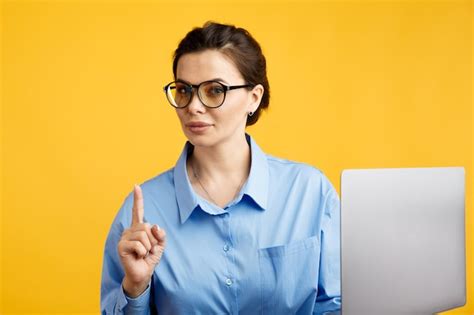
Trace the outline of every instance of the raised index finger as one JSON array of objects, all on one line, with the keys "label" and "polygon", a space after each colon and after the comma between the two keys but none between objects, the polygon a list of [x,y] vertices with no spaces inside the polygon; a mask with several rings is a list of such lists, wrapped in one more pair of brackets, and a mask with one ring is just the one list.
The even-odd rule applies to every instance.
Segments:
[{"label": "raised index finger", "polygon": [[143,223],[144,210],[143,199],[142,191],[140,186],[135,184],[134,189],[134,200],[132,212],[132,225],[136,224],[137,223]]}]

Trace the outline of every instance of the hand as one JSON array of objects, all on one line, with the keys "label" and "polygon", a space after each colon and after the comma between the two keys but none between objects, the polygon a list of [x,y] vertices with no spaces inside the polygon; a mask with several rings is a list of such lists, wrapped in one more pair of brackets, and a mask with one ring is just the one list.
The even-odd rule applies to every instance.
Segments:
[{"label": "hand", "polygon": [[132,298],[140,295],[147,287],[155,268],[159,263],[165,248],[166,240],[166,232],[154,224],[152,228],[149,223],[143,223],[144,210],[142,190],[139,185],[135,185],[134,190],[134,200],[132,212],[132,223],[129,229],[125,229],[117,246],[120,259],[125,272],[125,276],[123,282],[123,287],[126,294]]}]

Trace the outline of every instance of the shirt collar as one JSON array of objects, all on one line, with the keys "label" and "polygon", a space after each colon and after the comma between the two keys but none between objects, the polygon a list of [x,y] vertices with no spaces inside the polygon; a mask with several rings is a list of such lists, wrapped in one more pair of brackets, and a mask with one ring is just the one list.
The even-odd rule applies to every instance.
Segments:
[{"label": "shirt collar", "polygon": [[[187,140],[174,169],[174,179],[176,196],[178,204],[180,219],[181,223],[184,223],[198,206],[204,211],[214,215],[224,213],[224,210],[206,201],[195,193],[189,180],[186,168],[186,162],[188,154],[193,150],[193,145]],[[269,179],[269,175],[268,164],[266,154],[260,148],[250,135],[246,133],[246,139],[250,146],[251,152],[251,166],[249,176],[246,183],[242,189],[242,195],[247,195],[258,205],[261,210],[265,210],[267,206]]]},{"label": "shirt collar", "polygon": [[267,204],[269,185],[269,170],[267,158],[266,154],[264,153],[251,136],[246,133],[246,137],[247,141],[250,145],[251,151],[251,166],[249,176],[244,188],[243,189],[243,194],[245,194],[252,198],[262,210],[267,210]]}]

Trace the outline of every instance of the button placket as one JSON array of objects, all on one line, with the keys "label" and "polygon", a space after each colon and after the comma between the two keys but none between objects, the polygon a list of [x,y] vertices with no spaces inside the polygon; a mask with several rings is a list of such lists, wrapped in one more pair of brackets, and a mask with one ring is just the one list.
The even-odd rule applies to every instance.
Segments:
[{"label": "button placket", "polygon": [[229,290],[230,297],[232,298],[232,306],[233,312],[238,312],[238,307],[236,281],[234,272],[235,266],[235,258],[233,257],[232,246],[232,240],[230,224],[230,218],[231,214],[228,212],[223,215],[223,228],[224,235],[223,244],[220,250],[223,250],[223,254],[226,261],[227,269],[227,274],[223,275],[223,280],[224,284]]}]

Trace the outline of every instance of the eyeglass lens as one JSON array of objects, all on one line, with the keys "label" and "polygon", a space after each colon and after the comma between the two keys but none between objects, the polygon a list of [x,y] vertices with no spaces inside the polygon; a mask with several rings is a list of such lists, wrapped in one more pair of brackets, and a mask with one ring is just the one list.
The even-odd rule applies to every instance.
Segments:
[{"label": "eyeglass lens", "polygon": [[[225,95],[225,89],[223,85],[217,82],[207,82],[200,85],[198,91],[198,95],[202,103],[210,107],[218,107],[223,103]],[[178,107],[184,107],[188,105],[193,95],[193,87],[184,83],[180,82],[175,82],[169,86],[166,93],[169,100],[173,106]]]}]

